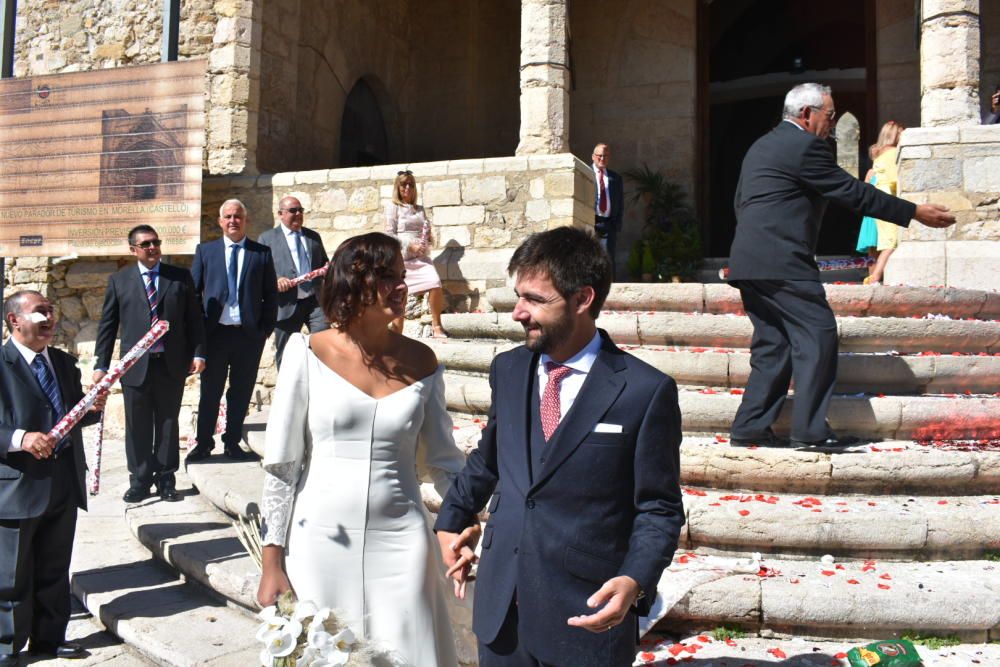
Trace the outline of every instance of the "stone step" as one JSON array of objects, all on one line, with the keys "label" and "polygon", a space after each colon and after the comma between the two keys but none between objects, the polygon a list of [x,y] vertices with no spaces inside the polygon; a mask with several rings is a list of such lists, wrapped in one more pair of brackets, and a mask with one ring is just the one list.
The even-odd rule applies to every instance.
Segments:
[{"label": "stone step", "polygon": [[[659,624],[661,628],[737,626],[756,632],[811,636],[858,637],[886,636],[889,632],[903,631],[957,635],[969,641],[984,642],[1000,623],[1000,609],[994,604],[1000,589],[997,565],[990,561],[953,561],[926,563],[845,560],[839,565],[823,566],[818,559],[764,558],[769,576],[734,574],[700,584],[692,564],[713,556],[703,551],[679,552],[664,581],[669,587],[672,581],[691,589]],[[213,533],[197,537],[206,528],[198,513],[174,514],[173,530],[154,541],[151,533],[145,540],[162,552],[177,551],[183,545],[189,545],[189,557],[174,560],[180,568],[195,577],[212,567],[233,572],[210,578],[215,590],[244,606],[257,582],[236,556],[211,563],[194,563],[196,556],[208,560],[212,552],[193,546]],[[210,462],[191,466],[192,477],[209,486],[217,482],[227,490],[214,493],[201,489],[207,498],[225,498],[226,510],[250,504],[248,487],[260,487],[248,480],[261,472],[252,462],[218,466]],[[183,529],[183,522],[190,523],[190,536]],[[822,574],[823,568],[833,573],[828,576]]]},{"label": "stone step", "polygon": [[[725,639],[713,627],[702,632],[681,635],[652,632],[641,640],[639,654],[634,664],[655,667],[680,664],[687,659],[693,665],[708,667],[765,667],[778,664],[782,667],[847,667],[846,653],[852,648],[892,637],[885,635],[856,641],[836,640],[812,640],[801,637],[789,639],[754,635]],[[960,644],[934,648],[918,644],[914,646],[925,667],[971,667],[977,665],[1000,665],[1000,644]]]},{"label": "stone step", "polygon": [[[839,356],[837,391],[843,393],[859,392],[900,394],[993,393],[1000,385],[1000,356],[904,355],[842,352]],[[746,385],[750,371],[750,355],[748,351],[723,348],[668,348],[625,345],[623,349],[670,375],[681,385],[738,388]],[[440,362],[450,370],[487,374],[494,356],[518,346],[515,342],[488,342],[428,339]]]},{"label": "stone step", "polygon": [[[992,395],[952,396],[901,396],[835,395],[831,401],[828,418],[833,429],[843,435],[850,434],[875,439],[955,439],[1000,437],[1000,398]],[[699,391],[681,389],[679,397],[684,432],[689,434],[728,432],[742,397],[740,389],[722,390],[707,388]],[[445,372],[446,401],[450,410],[480,415],[487,413],[490,401],[489,381],[481,376]],[[787,400],[775,427],[776,432],[787,433],[794,395]]]},{"label": "stone step", "polygon": [[[1000,320],[1000,293],[947,287],[878,286],[824,284],[829,303],[838,316],[920,317],[930,314],[958,318],[970,318],[984,320]],[[743,313],[742,304],[738,290],[725,284],[679,283],[614,283],[604,306],[604,311],[671,311],[687,313]],[[486,299],[493,310],[505,313],[512,312],[516,297],[511,287],[499,287],[486,290]]]},{"label": "stone step", "polygon": [[[993,354],[1000,353],[1000,321],[845,316],[837,319],[840,350],[846,352],[893,352],[901,354],[939,353]],[[597,323],[620,345],[641,345],[649,347],[676,346],[714,348],[749,348],[753,327],[748,317],[732,314],[650,312],[613,312],[602,314]],[[496,341],[523,341],[523,329],[508,313],[483,313],[444,314],[441,321],[453,338],[460,339]]]},{"label": "stone step", "polygon": [[[686,521],[681,538],[682,549],[706,548],[724,552],[760,551],[791,555],[826,553],[864,557],[902,557],[920,560],[981,557],[985,552],[1000,551],[1000,495],[974,496],[808,496],[797,494],[774,495],[752,492],[738,493],[684,486]],[[189,466],[189,475],[201,494],[220,510],[233,517],[256,512],[265,474],[256,462],[230,463],[221,458]],[[441,502],[429,484],[423,486],[428,510],[436,512]],[[195,576],[206,583],[209,578],[199,573]],[[152,534],[144,543],[162,536]]]},{"label": "stone step", "polygon": [[[107,439],[104,444],[101,494],[89,499],[89,510],[79,514],[71,568],[71,582],[73,593],[105,628],[142,656],[137,660],[112,658],[105,664],[124,665],[152,664],[174,667],[257,665],[259,647],[253,638],[259,623],[248,614],[228,606],[223,599],[197,583],[185,580],[163,563],[152,558],[149,551],[134,539],[124,516],[126,508],[120,497],[128,486],[123,441]],[[192,499],[191,490],[181,474],[178,484],[185,501],[174,505],[183,506]],[[164,526],[165,530],[176,532],[187,530],[175,523]],[[168,504],[150,500],[144,504]]]},{"label": "stone step", "polygon": [[[967,642],[985,642],[997,639],[1000,624],[1000,566],[992,561],[953,561],[921,563],[889,561],[845,560],[832,566],[813,560],[763,559],[760,574],[735,574],[696,586],[675,605],[657,627],[674,632],[680,627],[708,628],[734,624],[755,633],[791,636],[853,637],[883,637],[902,632],[938,635],[954,635]],[[679,553],[661,583],[683,586],[705,555]]]},{"label": "stone step", "polygon": [[[995,493],[1000,487],[1000,447],[995,443],[960,442],[919,444],[912,441],[882,441],[862,444],[841,450],[755,448],[731,447],[725,435],[701,436],[687,435],[681,445],[681,482],[690,485],[721,489],[752,489],[758,492],[798,492],[810,494],[866,494],[971,495]],[[485,418],[453,413],[456,442],[466,453],[477,445]],[[263,456],[267,409],[250,415],[245,425],[244,436],[250,449]],[[220,507],[229,507],[228,501],[212,499]],[[199,474],[192,465],[190,475]],[[231,507],[241,507],[242,499]],[[259,486],[254,492],[259,496]]]}]

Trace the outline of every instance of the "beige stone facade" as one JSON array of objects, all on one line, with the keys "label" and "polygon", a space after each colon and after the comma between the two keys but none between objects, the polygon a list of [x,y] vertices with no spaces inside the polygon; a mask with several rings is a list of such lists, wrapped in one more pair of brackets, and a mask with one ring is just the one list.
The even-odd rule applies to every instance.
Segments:
[{"label": "beige stone facade", "polygon": [[[506,283],[505,260],[527,233],[560,224],[591,225],[593,185],[588,156],[597,141],[612,144],[612,167],[620,171],[647,165],[679,184],[694,199],[699,191],[700,138],[711,118],[700,117],[699,96],[707,94],[699,74],[706,7],[695,0],[621,0],[612,15],[599,0],[498,0],[494,2],[375,0],[185,0],[181,3],[180,58],[206,58],[207,135],[204,164],[203,239],[215,238],[218,204],[234,196],[248,204],[253,238],[272,225],[278,197],[297,195],[309,210],[308,224],[322,233],[330,250],[349,235],[382,228],[382,211],[397,169],[412,169],[436,229],[434,256],[454,310],[478,309],[483,290]],[[910,231],[887,274],[890,281],[996,288],[998,218],[1000,134],[975,125],[1000,77],[1000,3],[971,0],[924,0],[920,49],[914,40],[914,4],[908,0],[880,0],[873,10],[877,125],[892,118],[909,126],[934,125],[907,133],[901,156],[901,188],[908,198],[946,202],[958,212],[961,224],[946,232]],[[23,0],[18,3],[15,74],[20,77],[154,62],[159,58],[162,0]],[[10,288],[37,287],[54,299],[64,319],[59,343],[86,358],[91,352],[105,279],[125,258],[93,258],[86,260],[6,259]],[[628,205],[618,258],[621,265],[641,227],[639,206]],[[265,359],[259,390],[264,400],[273,384],[273,366]],[[356,157],[348,148],[383,166],[341,168]],[[355,118],[373,110],[380,120],[379,134]]]}]

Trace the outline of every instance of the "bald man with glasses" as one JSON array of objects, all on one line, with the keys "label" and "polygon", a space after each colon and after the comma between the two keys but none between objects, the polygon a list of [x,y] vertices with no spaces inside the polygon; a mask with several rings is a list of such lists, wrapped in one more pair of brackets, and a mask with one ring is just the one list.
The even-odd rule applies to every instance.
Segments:
[{"label": "bald man with glasses", "polygon": [[279,225],[259,235],[258,242],[270,248],[277,276],[277,321],[274,332],[275,356],[276,365],[280,368],[283,350],[290,336],[300,331],[305,324],[312,333],[328,329],[329,325],[318,301],[322,277],[292,287],[291,279],[327,264],[329,260],[322,239],[318,233],[304,226],[305,211],[299,199],[288,195],[280,200],[278,211]]},{"label": "bald man with glasses", "polygon": [[608,167],[611,155],[610,147],[604,143],[599,143],[594,148],[592,155],[595,184],[595,231],[608,252],[612,262],[612,279],[614,279],[616,270],[615,256],[617,234],[621,231],[623,222],[623,181],[619,174]]}]

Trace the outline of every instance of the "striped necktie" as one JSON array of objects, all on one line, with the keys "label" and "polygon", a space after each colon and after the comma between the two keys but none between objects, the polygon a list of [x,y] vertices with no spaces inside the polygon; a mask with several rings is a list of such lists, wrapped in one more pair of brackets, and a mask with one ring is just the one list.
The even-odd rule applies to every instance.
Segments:
[{"label": "striped necktie", "polygon": [[[158,297],[156,285],[157,271],[153,270],[145,273],[145,290],[150,309],[150,327],[154,326],[159,320],[157,313]],[[162,340],[158,340],[150,350],[151,353],[159,353],[164,351]]]},{"label": "striped necktie", "polygon": [[35,356],[31,364],[31,368],[42,389],[48,398],[52,412],[53,421],[52,423],[53,427],[64,414],[62,401],[57,382],[53,373],[42,354],[38,352]]}]

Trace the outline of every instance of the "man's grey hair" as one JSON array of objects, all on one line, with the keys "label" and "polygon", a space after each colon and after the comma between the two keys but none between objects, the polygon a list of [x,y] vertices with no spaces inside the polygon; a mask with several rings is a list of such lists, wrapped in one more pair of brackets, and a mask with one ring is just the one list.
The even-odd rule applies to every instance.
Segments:
[{"label": "man's grey hair", "polygon": [[804,83],[796,86],[789,91],[784,99],[783,118],[788,119],[798,118],[802,109],[806,107],[823,108],[823,96],[831,96],[831,87],[813,83]]},{"label": "man's grey hair", "polygon": [[221,204],[219,211],[219,217],[221,218],[226,207],[234,204],[238,206],[242,211],[245,217],[248,212],[246,206],[239,199],[231,198],[233,199],[228,199]]},{"label": "man's grey hair", "polygon": [[30,295],[35,295],[43,299],[47,298],[42,293],[34,290],[20,290],[9,296],[3,303],[3,317],[9,331],[13,331],[13,327],[8,318],[8,314],[21,315],[23,312],[24,300]]}]

